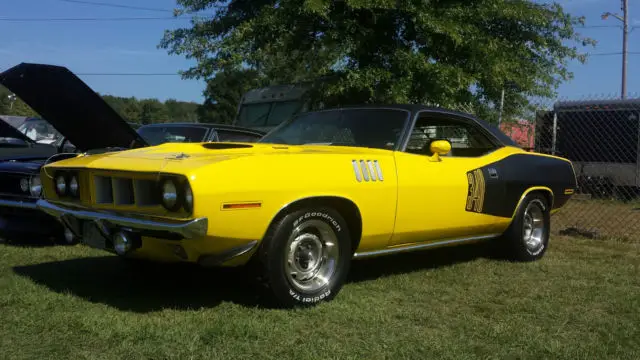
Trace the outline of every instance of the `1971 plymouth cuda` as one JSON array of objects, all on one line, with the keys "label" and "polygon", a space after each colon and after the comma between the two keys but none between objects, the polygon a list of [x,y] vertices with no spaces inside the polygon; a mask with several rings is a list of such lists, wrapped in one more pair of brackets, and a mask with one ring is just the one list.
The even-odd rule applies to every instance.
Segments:
[{"label": "1971 plymouth cuda", "polygon": [[61,221],[88,245],[129,258],[190,262],[208,266],[255,265],[272,296],[282,306],[313,304],[333,298],[341,289],[353,258],[362,258],[484,240],[496,241],[513,260],[530,261],[543,257],[549,244],[550,215],[565,205],[577,187],[572,163],[562,158],[526,152],[492,125],[466,114],[415,105],[354,107],[303,113],[281,124],[257,143],[170,144],[67,159],[45,166],[41,174],[45,198],[38,201],[38,207]]},{"label": "1971 plymouth cuda", "polygon": [[[40,168],[46,162],[51,162],[77,156],[84,151],[94,153],[155,145],[166,142],[257,141],[265,134],[259,131],[221,124],[177,123],[151,124],[140,126],[137,130],[114,110],[96,93],[74,74],[65,67],[42,64],[22,63],[0,73],[0,83],[14,93],[45,119],[29,119],[18,129],[0,120],[0,157],[0,235],[10,240],[38,236],[53,237],[62,243],[72,244],[78,240],[56,220],[36,208],[36,201],[41,197]],[[19,130],[29,133],[31,129],[43,128],[52,140],[51,144],[36,143]]]}]

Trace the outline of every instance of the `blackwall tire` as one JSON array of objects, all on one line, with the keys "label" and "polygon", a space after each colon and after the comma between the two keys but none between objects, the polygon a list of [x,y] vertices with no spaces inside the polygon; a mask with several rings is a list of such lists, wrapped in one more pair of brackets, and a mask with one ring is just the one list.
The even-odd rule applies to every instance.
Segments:
[{"label": "blackwall tire", "polygon": [[311,207],[291,212],[272,225],[264,238],[256,255],[259,263],[260,280],[267,290],[267,294],[277,307],[290,308],[300,306],[309,306],[332,300],[340,291],[346,279],[350,266],[352,255],[351,239],[347,223],[341,215],[332,208],[322,207]]}]

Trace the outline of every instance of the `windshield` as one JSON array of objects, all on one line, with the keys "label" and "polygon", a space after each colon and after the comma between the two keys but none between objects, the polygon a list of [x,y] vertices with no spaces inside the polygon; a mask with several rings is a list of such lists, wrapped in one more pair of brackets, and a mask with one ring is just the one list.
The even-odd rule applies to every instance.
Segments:
[{"label": "windshield", "polygon": [[47,121],[39,119],[29,119],[19,126],[18,130],[33,140],[39,143],[50,144],[54,143],[63,136],[50,124]]},{"label": "windshield", "polygon": [[276,126],[289,119],[302,108],[302,102],[297,100],[295,101],[287,101],[269,102],[254,104],[249,104],[241,106],[236,125],[238,126],[247,127]]},{"label": "windshield", "polygon": [[142,138],[151,145],[157,145],[169,142],[204,142],[208,129],[204,127],[192,126],[159,126],[155,125],[153,126],[146,126],[140,127],[137,131]]},{"label": "windshield", "polygon": [[259,143],[273,143],[293,145],[314,144],[336,145],[388,149],[394,149],[398,143],[402,131],[408,119],[407,111],[388,109],[343,109],[339,110],[304,113],[297,116],[291,120],[284,123],[261,139]]}]

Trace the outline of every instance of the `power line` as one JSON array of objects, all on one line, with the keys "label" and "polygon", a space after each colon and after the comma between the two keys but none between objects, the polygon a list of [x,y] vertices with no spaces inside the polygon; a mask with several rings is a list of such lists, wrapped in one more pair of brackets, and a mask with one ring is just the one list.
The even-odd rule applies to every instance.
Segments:
[{"label": "power line", "polygon": [[96,72],[92,73],[76,73],[76,75],[81,76],[179,76],[182,74],[174,73],[109,73]]},{"label": "power line", "polygon": [[[588,54],[586,55],[593,56],[604,56],[617,55],[621,55],[624,53],[622,52],[609,52],[605,53],[594,53]],[[634,55],[639,55],[640,53],[640,52],[627,52],[627,54]]]},{"label": "power line", "polygon": [[173,9],[166,9],[154,8],[142,7],[127,5],[118,4],[101,2],[86,1],[78,0],[58,0],[56,1],[71,3],[87,5],[98,6],[110,7],[121,8],[136,10],[152,11],[161,12],[173,12]]},{"label": "power line", "polygon": [[128,21],[151,20],[172,20],[187,19],[178,17],[169,16],[167,17],[123,17],[101,18],[0,18],[0,21],[15,22],[35,22],[40,21],[44,22],[65,21]]},{"label": "power line", "polygon": [[612,25],[586,25],[582,26],[576,26],[575,28],[583,29],[586,28],[619,28],[622,26]]},{"label": "power line", "polygon": [[[118,73],[96,72],[88,72],[84,73],[76,73],[76,75],[81,76],[181,76],[181,74],[173,72],[171,73]],[[595,56],[621,55],[621,52],[611,52],[609,53],[596,53],[588,54],[586,55]],[[640,52],[628,52],[628,54],[633,55],[640,55]]]}]

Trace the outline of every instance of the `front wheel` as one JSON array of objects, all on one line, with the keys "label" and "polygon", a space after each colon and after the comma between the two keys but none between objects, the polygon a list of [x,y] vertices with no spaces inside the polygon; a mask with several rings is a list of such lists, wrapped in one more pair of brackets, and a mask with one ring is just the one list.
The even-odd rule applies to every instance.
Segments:
[{"label": "front wheel", "polygon": [[507,251],[507,256],[511,259],[517,261],[534,261],[543,257],[548,247],[550,231],[550,211],[547,199],[544,195],[537,193],[533,193],[526,196],[523,200],[511,224],[505,233],[503,234],[502,239]]},{"label": "front wheel", "polygon": [[270,227],[260,247],[258,254],[260,276],[273,298],[280,305],[285,307],[306,306],[333,299],[344,284],[350,265],[352,253],[349,230],[346,222],[338,212],[330,208],[320,207],[302,209],[289,213]]}]

